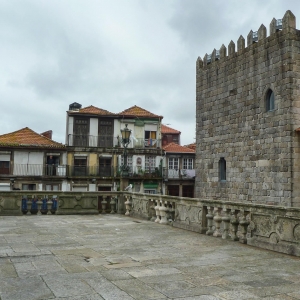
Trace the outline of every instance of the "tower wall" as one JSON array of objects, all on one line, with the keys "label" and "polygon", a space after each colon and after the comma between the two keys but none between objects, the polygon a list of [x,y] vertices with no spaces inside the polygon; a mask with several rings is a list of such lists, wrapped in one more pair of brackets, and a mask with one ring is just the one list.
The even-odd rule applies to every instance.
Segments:
[{"label": "tower wall", "polygon": [[[300,31],[295,29],[296,19],[288,10],[282,20],[282,26],[281,30],[276,30],[276,19],[271,20],[270,29],[271,35],[267,37],[266,29],[263,24],[256,33],[250,32],[247,38],[247,47],[245,47],[245,39],[241,36],[237,42],[237,50],[232,40],[228,47],[228,55],[226,48],[223,44],[219,51],[214,50],[211,55],[205,55],[204,59],[198,58],[196,65],[196,126],[197,140],[196,163],[196,197],[237,201],[247,201],[292,206],[300,206],[300,134],[295,131],[300,125]],[[267,93],[271,89],[275,94],[275,109],[267,112],[266,101]],[[219,162],[222,157],[226,162],[226,180],[220,180]]]}]

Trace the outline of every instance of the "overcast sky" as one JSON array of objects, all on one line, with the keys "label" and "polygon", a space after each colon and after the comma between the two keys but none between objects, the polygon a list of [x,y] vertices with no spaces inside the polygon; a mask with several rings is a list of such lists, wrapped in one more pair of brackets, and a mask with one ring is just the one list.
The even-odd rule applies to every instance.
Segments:
[{"label": "overcast sky", "polygon": [[281,19],[288,8],[296,15],[298,30],[300,17],[300,0],[213,0],[81,0],[0,0],[0,99],[1,103],[0,134],[8,133],[26,127],[40,133],[47,130],[53,130],[53,139],[64,143],[66,118],[66,112],[71,103],[78,102],[84,107],[92,105],[117,113],[134,105],[142,107],[156,114],[164,116],[163,123],[182,132],[181,137],[182,144],[195,142],[195,63],[198,56],[202,57],[223,45],[227,46],[232,39],[235,43],[241,34],[246,38],[250,30],[256,31],[262,23],[266,26],[269,34],[269,24],[273,17]]}]

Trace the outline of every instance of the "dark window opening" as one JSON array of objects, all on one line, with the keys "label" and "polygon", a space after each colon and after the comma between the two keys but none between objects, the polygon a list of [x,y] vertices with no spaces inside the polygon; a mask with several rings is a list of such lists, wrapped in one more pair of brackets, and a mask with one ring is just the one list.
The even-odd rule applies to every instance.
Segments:
[{"label": "dark window opening", "polygon": [[274,93],[271,89],[267,92],[266,99],[266,109],[267,111],[271,111],[275,109],[275,98]]},{"label": "dark window opening", "polygon": [[222,156],[219,161],[219,175],[220,181],[226,181],[226,161]]},{"label": "dark window opening", "polygon": [[36,190],[36,184],[22,184],[22,190]]},{"label": "dark window opening", "polygon": [[9,174],[10,172],[10,162],[8,161],[0,161],[0,174]]},{"label": "dark window opening", "polygon": [[85,157],[80,158],[78,157],[79,158],[74,158],[74,176],[86,176],[87,174],[87,158]]}]

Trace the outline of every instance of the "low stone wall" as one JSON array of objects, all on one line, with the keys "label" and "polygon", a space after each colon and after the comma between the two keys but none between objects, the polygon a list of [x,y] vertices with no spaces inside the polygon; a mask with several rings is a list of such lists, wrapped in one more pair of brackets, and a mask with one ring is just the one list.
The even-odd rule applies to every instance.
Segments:
[{"label": "low stone wall", "polygon": [[133,194],[127,197],[127,215],[149,219],[161,224],[171,224],[176,227],[222,238],[249,244],[250,245],[292,255],[300,256],[300,208],[281,207],[276,206],[213,200],[175,197],[157,195]]},{"label": "low stone wall", "polygon": [[[123,197],[121,192],[108,192],[110,193],[102,192],[51,192],[51,193],[44,191],[40,192],[34,191],[14,191],[12,192],[0,192],[0,215],[22,215],[22,199],[27,199],[28,211],[29,215],[33,202],[37,202],[38,212],[40,212],[43,204],[43,199],[47,199],[48,213],[52,213],[50,210],[53,198],[57,203],[56,214],[98,214],[102,212],[105,213],[108,205],[112,213],[124,213]],[[98,201],[100,201],[100,206],[98,202]]]},{"label": "low stone wall", "polygon": [[123,192],[58,192],[54,193],[38,192],[26,193],[13,191],[0,193],[0,215],[22,215],[22,200],[26,194],[29,215],[32,203],[36,202],[38,213],[42,213],[41,208],[48,208],[47,214],[51,214],[52,199],[57,199],[57,207],[54,213],[59,214],[84,214],[117,213],[153,221],[160,224],[169,224],[176,227],[222,238],[249,244],[250,245],[292,255],[300,256],[300,208],[281,207],[277,206],[214,200],[177,197]]}]

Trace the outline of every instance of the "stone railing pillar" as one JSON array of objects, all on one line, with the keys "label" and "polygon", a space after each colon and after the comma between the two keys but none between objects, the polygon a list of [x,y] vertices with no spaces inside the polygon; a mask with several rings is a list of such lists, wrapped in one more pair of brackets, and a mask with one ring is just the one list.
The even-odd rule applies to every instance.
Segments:
[{"label": "stone railing pillar", "polygon": [[240,243],[246,244],[247,242],[247,228],[250,223],[247,219],[247,215],[250,213],[246,211],[242,211],[241,214],[243,215],[241,215],[239,223],[241,228],[241,235],[240,240],[239,238]]},{"label": "stone railing pillar", "polygon": [[159,208],[159,210],[161,218],[159,223],[162,224],[167,224],[168,222],[166,215],[167,217],[167,210],[168,210],[166,206],[166,203],[164,202],[162,202],[162,204]]},{"label": "stone railing pillar", "polygon": [[156,218],[155,207],[155,202],[152,198],[150,201],[150,207],[149,205],[151,219],[149,220],[152,221],[154,222]]},{"label": "stone railing pillar", "polygon": [[212,228],[213,224],[213,219],[214,215],[213,213],[214,207],[210,206],[207,207],[208,212],[206,216],[207,220],[207,224],[208,230],[206,231],[206,235],[213,235],[214,232]]},{"label": "stone railing pillar", "polygon": [[105,195],[104,194],[101,202],[102,210],[102,212],[100,213],[105,214],[106,214],[106,210],[107,202],[105,199],[109,197]]},{"label": "stone railing pillar", "polygon": [[224,216],[222,218],[223,223],[224,227],[223,230],[222,239],[230,239],[229,231],[230,225],[230,214],[229,216],[230,210],[226,208],[223,209]]},{"label": "stone railing pillar", "polygon": [[116,213],[116,198],[115,196],[111,196],[110,204],[111,206],[111,212],[109,213],[114,214]]},{"label": "stone railing pillar", "polygon": [[160,206],[160,202],[158,199],[157,204],[155,207],[156,217],[155,222],[158,223],[160,222],[160,209],[159,211]]},{"label": "stone railing pillar", "polygon": [[173,222],[175,219],[175,203],[173,202],[172,204],[170,201],[170,217]]},{"label": "stone railing pillar", "polygon": [[222,235],[220,229],[222,220],[221,213],[221,208],[217,207],[216,209],[215,207],[215,217],[214,215],[213,219],[215,223],[215,230],[213,234],[214,237],[221,237]]},{"label": "stone railing pillar", "polygon": [[237,215],[238,215],[238,210],[233,209],[232,208],[231,213],[232,216],[230,221],[231,225],[231,239],[234,241],[238,241],[239,239],[237,235],[238,228],[239,222]]},{"label": "stone railing pillar", "polygon": [[125,199],[126,197],[125,208],[126,206],[126,211],[125,215],[129,216],[130,214],[132,203],[130,201],[130,196],[127,196],[126,194]]}]

